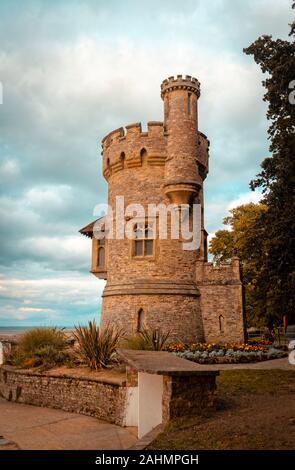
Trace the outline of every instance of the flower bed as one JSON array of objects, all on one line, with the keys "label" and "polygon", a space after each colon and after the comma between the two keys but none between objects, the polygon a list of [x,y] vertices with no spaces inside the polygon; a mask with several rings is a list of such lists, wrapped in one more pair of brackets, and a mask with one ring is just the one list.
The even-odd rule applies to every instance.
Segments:
[{"label": "flower bed", "polygon": [[267,360],[281,358],[286,356],[286,352],[277,349],[269,345],[254,345],[242,343],[227,343],[223,344],[211,343],[195,343],[191,344],[172,344],[167,346],[166,350],[173,353],[182,358],[196,362],[205,364],[224,363],[242,363],[262,361]]}]

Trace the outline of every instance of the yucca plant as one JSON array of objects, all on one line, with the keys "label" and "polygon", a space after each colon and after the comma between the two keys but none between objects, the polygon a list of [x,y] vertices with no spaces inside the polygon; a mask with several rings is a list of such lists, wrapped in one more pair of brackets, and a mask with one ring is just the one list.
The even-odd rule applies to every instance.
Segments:
[{"label": "yucca plant", "polygon": [[100,368],[105,368],[113,361],[118,343],[123,334],[122,330],[109,325],[103,328],[99,328],[94,319],[93,321],[89,321],[87,326],[79,326],[75,328],[74,336],[77,342],[77,355],[92,369],[98,370]]},{"label": "yucca plant", "polygon": [[139,334],[144,341],[147,347],[145,348],[152,350],[159,351],[163,350],[164,347],[171,333],[171,331],[165,332],[158,328],[144,328],[143,330],[139,332]]}]

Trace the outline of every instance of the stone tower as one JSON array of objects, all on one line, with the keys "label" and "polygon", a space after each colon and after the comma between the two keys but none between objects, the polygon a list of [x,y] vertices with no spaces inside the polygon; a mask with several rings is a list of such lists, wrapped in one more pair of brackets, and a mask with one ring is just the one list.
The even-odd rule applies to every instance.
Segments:
[{"label": "stone tower", "polygon": [[[161,94],[164,104],[164,122],[148,121],[148,132],[142,132],[140,122],[112,131],[102,140],[103,174],[108,183],[108,204],[113,210],[112,218],[114,233],[118,227],[116,201],[124,196],[124,209],[131,204],[141,204],[144,209],[143,215],[125,213],[123,225],[128,225],[132,238],[124,237],[97,239],[93,234],[96,226],[104,230],[105,218],[100,219],[83,228],[80,232],[92,238],[92,271],[96,276],[108,280],[103,292],[101,322],[102,327],[110,322],[120,326],[129,334],[139,331],[145,326],[170,330],[174,340],[192,341],[227,340],[242,340],[244,335],[243,325],[242,290],[238,260],[233,259],[232,263],[216,267],[207,262],[206,233],[204,226],[203,182],[208,172],[208,139],[198,129],[198,101],[200,94],[200,84],[196,78],[178,75],[164,80],[161,86]],[[171,234],[173,218],[173,210],[167,213],[167,238],[159,236],[159,214],[147,220],[149,204],[168,206],[172,204],[177,208],[182,204],[198,204],[201,210],[198,212],[201,242],[197,249],[183,250],[183,238],[172,239]],[[193,227],[195,213],[190,208],[187,213],[189,227]]]}]

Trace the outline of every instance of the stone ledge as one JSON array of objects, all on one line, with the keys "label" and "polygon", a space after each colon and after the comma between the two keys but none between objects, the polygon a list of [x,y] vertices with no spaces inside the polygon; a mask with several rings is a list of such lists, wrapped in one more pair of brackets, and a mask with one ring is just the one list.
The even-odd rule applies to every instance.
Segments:
[{"label": "stone ledge", "polygon": [[163,351],[150,351],[128,350],[117,350],[118,354],[133,368],[140,372],[169,376],[183,377],[190,376],[214,376],[219,375],[219,370],[208,370],[206,366],[189,361],[178,357],[171,353]]},{"label": "stone ledge", "polygon": [[122,386],[126,386],[126,379],[122,377],[114,378],[116,377],[94,377],[89,371],[89,375],[75,375],[68,371],[62,372],[58,372],[50,370],[42,372],[26,369],[18,369],[12,366],[6,365],[2,365],[0,368],[5,372],[12,372],[16,374],[24,375],[29,376],[34,376],[48,378],[48,377],[64,379],[77,380],[102,383],[113,385]]}]

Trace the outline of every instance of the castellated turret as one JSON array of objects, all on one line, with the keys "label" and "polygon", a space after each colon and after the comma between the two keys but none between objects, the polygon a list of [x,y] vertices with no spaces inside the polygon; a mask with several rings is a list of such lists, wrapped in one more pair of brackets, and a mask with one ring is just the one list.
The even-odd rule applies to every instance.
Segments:
[{"label": "castellated turret", "polygon": [[[190,76],[177,75],[162,81],[161,94],[164,105],[164,122],[149,121],[147,125],[147,132],[142,132],[141,123],[134,123],[110,132],[102,141],[103,174],[108,184],[108,204],[113,210],[112,217],[114,234],[118,223],[116,201],[124,196],[124,209],[131,204],[141,204],[145,213],[141,216],[125,213],[124,222],[134,235],[131,239],[127,237],[98,239],[93,235],[94,222],[81,229],[82,233],[92,238],[92,272],[98,277],[107,280],[102,297],[101,326],[111,322],[124,329],[127,335],[135,334],[145,327],[156,328],[171,332],[171,340],[196,341],[213,340],[243,340],[243,318],[242,291],[238,261],[216,268],[207,261],[206,232],[204,228],[204,210],[203,183],[208,171],[208,154],[209,142],[206,136],[198,130],[198,100],[200,96],[200,85],[197,79]],[[167,216],[167,238],[159,237],[159,215],[147,220],[148,208],[150,204],[179,207],[187,203],[189,227],[194,227],[194,217],[193,204],[199,204],[201,209],[198,213],[201,242],[195,249],[184,250],[181,236],[175,240],[171,235],[173,215],[169,210]],[[105,219],[95,222],[104,230]]]},{"label": "castellated turret", "polygon": [[[165,193],[173,203],[184,203],[186,204],[195,200],[202,186],[202,179],[199,173],[197,162],[199,151],[199,147],[198,143],[201,138],[198,133],[198,99],[200,95],[200,85],[197,79],[187,76],[184,78],[178,74],[177,78],[171,77],[163,82],[161,86],[161,96],[164,101],[164,114],[165,118],[164,125],[167,136],[167,156],[165,164],[165,178],[164,189]],[[207,155],[205,155],[206,167],[207,169]]]}]

